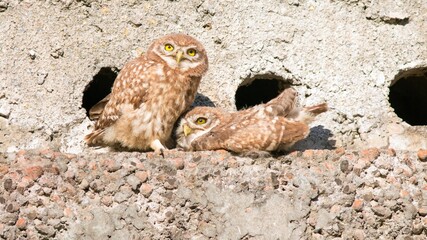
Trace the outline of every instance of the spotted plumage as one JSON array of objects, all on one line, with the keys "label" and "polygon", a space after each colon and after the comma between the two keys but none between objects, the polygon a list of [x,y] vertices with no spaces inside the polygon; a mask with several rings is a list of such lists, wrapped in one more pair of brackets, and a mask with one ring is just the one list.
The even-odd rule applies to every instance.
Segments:
[{"label": "spotted plumage", "polygon": [[119,146],[129,149],[146,151],[151,149],[158,151],[165,149],[165,145],[169,141],[174,124],[178,118],[193,102],[202,76],[208,70],[208,59],[205,49],[198,41],[191,37],[183,34],[171,34],[154,41],[145,54],[128,62],[119,73],[113,85],[111,94],[99,103],[94,113],[98,119],[93,132],[86,136],[85,140],[90,145],[98,145]]},{"label": "spotted plumage", "polygon": [[327,110],[326,103],[314,106],[302,108],[296,107],[296,92],[291,88],[284,91],[276,98],[265,104],[258,105],[242,111],[232,112],[228,112],[219,108],[201,107],[197,107],[185,114],[178,127],[176,133],[178,146],[186,150],[209,150],[224,149],[238,153],[254,151],[270,151],[287,150],[297,142],[305,138],[309,133],[309,129],[308,124],[313,120],[315,116]]}]

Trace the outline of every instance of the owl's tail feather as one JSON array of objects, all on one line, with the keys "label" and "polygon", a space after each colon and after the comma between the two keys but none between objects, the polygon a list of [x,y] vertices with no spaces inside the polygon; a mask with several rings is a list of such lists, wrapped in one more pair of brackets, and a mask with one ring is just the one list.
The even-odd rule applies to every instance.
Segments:
[{"label": "owl's tail feather", "polygon": [[287,151],[297,142],[307,137],[310,132],[310,128],[309,127],[306,123],[298,121],[286,121],[285,130],[282,137],[280,147],[279,145],[278,150],[283,150]]},{"label": "owl's tail feather", "polygon": [[320,114],[327,111],[328,107],[327,103],[323,103],[317,105],[305,107],[301,109],[295,109],[286,117],[295,121],[303,122],[306,124],[308,124],[314,121],[315,117]]},{"label": "owl's tail feather", "polygon": [[100,144],[102,143],[102,139],[101,137],[104,132],[104,129],[99,129],[95,130],[91,133],[87,135],[86,135],[84,139],[89,146],[101,145]]}]

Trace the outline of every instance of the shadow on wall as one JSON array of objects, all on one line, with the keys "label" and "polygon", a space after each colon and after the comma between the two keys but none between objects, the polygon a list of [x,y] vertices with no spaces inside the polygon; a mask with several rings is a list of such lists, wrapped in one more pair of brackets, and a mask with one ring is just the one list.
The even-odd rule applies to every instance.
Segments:
[{"label": "shadow on wall", "polygon": [[324,128],[324,126],[320,126],[311,127],[309,136],[305,139],[295,144],[292,150],[296,150],[301,151],[311,149],[315,149],[317,150],[324,149],[330,150],[335,149],[336,140],[330,139],[333,135],[331,131],[328,129]]},{"label": "shadow on wall", "polygon": [[194,101],[191,107],[202,106],[211,107],[215,107],[215,105],[212,100],[208,97],[198,92]]}]

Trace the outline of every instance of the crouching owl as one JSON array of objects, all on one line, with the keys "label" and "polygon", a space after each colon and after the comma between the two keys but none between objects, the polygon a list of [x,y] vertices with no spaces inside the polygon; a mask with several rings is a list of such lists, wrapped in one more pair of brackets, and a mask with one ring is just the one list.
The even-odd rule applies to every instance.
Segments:
[{"label": "crouching owl", "polygon": [[181,120],[176,132],[178,147],[191,151],[223,149],[238,153],[243,153],[253,151],[276,151],[287,150],[297,142],[307,137],[310,131],[308,124],[319,114],[328,110],[327,103],[301,108],[296,107],[296,92],[290,88],[284,91],[276,98],[265,104],[258,105],[242,111],[232,112],[228,112],[220,108],[204,107],[197,107],[185,114]]},{"label": "crouching owl", "polygon": [[96,118],[98,118],[93,132],[85,137],[86,142],[90,145],[120,146],[128,149],[145,151],[152,149],[156,151],[162,151],[170,138],[174,124],[178,118],[194,101],[198,87],[202,77],[208,68],[208,60],[206,52],[202,44],[190,36],[182,34],[170,34],[154,41],[145,54],[128,62],[119,73],[113,85],[111,94],[101,101]]}]

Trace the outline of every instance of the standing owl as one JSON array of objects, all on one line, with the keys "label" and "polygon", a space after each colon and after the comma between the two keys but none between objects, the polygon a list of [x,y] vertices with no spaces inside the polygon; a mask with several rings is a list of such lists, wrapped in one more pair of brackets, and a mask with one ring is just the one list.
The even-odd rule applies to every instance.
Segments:
[{"label": "standing owl", "polygon": [[288,89],[276,98],[265,104],[260,105],[241,111],[230,113],[218,108],[202,107],[197,107],[185,114],[178,127],[176,132],[178,146],[186,150],[207,150],[224,149],[239,153],[243,153],[253,151],[274,151],[287,150],[297,142],[307,137],[310,131],[308,125],[314,118],[318,114],[327,111],[327,104],[325,103],[310,107],[300,108],[295,108],[296,92],[292,89]]},{"label": "standing owl", "polygon": [[170,34],[154,41],[145,54],[126,63],[114,82],[111,93],[101,105],[105,104],[100,112],[93,132],[84,137],[88,145],[97,145],[118,146],[133,150],[139,150],[146,151],[151,149],[160,152],[166,149],[165,145],[169,141],[174,124],[178,118],[193,102],[201,79],[208,68],[208,60],[206,52],[202,44],[190,36],[182,34]]}]

